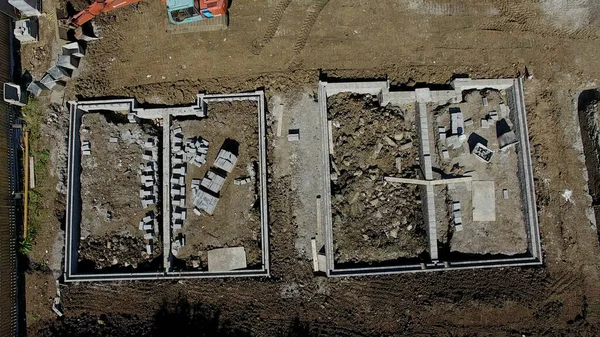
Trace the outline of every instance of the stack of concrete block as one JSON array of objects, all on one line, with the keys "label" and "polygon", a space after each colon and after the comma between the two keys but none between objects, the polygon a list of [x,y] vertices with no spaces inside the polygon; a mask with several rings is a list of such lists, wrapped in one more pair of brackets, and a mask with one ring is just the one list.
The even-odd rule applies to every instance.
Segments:
[{"label": "stack of concrete block", "polygon": [[88,156],[91,155],[91,145],[90,141],[84,140],[86,141],[82,141],[81,149],[82,151],[82,155]]},{"label": "stack of concrete block", "polygon": [[155,216],[154,212],[151,211],[147,213],[139,223],[139,230],[144,231],[144,238],[146,241],[146,254],[151,255],[153,250],[152,242],[154,239],[155,228],[157,227],[157,220]]},{"label": "stack of concrete block", "polygon": [[452,209],[453,219],[455,227],[455,231],[463,231],[462,220],[461,206],[460,201],[454,201],[452,205]]},{"label": "stack of concrete block", "polygon": [[139,175],[140,173],[141,187],[139,193],[143,209],[147,208],[157,203],[158,197],[158,153],[157,140],[153,138],[149,138],[144,144],[144,152],[142,155],[142,159],[147,162],[140,165]]},{"label": "stack of concrete block", "polygon": [[172,242],[171,247],[171,249],[173,256],[177,256],[180,249],[185,246],[186,242],[186,236],[180,233],[178,236],[176,236]]},{"label": "stack of concrete block", "polygon": [[451,131],[452,135],[456,135],[460,136],[464,134],[464,118],[463,114],[460,109],[461,108],[450,108],[451,126]]},{"label": "stack of concrete block", "polygon": [[233,153],[228,151],[224,149],[221,149],[218,154],[213,166],[222,170],[226,172],[231,173],[231,172],[237,161],[237,157]]},{"label": "stack of concrete block", "polygon": [[194,199],[194,213],[200,216],[201,210],[211,215],[213,214],[217,204],[219,200],[219,197],[213,195],[203,190],[199,190]]},{"label": "stack of concrete block", "polygon": [[172,173],[170,179],[170,196],[172,201],[171,226],[173,231],[181,230],[182,227],[187,215],[186,204],[186,187],[185,178],[187,174],[187,169],[185,161],[186,151],[185,153],[183,141],[184,137],[181,127],[176,127],[172,130],[171,139],[171,171]]},{"label": "stack of concrete block", "polygon": [[234,184],[237,185],[244,185],[249,183],[253,180],[249,177],[242,177],[234,179]]},{"label": "stack of concrete block", "polygon": [[206,155],[208,152],[209,142],[199,137],[193,138],[188,138],[185,143],[183,156],[182,160],[190,163],[199,167],[206,163]]},{"label": "stack of concrete block", "polygon": [[200,186],[218,195],[224,183],[226,178],[222,176],[217,172],[212,169],[210,169],[202,180]]},{"label": "stack of concrete block", "polygon": [[57,64],[50,68],[44,75],[40,81],[32,81],[26,89],[36,97],[44,91],[42,90],[62,91],[66,85],[66,82],[72,78],[74,70],[78,68],[81,62],[81,58],[85,56],[84,48],[77,42],[72,42],[61,47],[62,53],[57,60]]}]

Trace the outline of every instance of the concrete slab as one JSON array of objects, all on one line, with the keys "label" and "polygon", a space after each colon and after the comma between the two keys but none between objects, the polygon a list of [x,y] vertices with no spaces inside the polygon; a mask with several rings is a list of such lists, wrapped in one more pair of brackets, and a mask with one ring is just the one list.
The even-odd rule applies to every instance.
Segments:
[{"label": "concrete slab", "polygon": [[473,221],[496,221],[495,204],[495,186],[494,181],[472,181],[472,194],[473,216]]},{"label": "concrete slab", "polygon": [[223,271],[228,271],[247,268],[246,255],[244,247],[232,247],[230,248],[224,248],[216,249],[208,251],[208,272]]}]

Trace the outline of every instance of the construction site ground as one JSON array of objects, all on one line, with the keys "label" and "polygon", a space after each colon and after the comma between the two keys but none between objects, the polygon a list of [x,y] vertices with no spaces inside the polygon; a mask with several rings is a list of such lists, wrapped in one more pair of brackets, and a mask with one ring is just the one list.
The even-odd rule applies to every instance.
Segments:
[{"label": "construction site ground", "polygon": [[[155,204],[143,209],[139,194],[141,186],[140,166],[147,163],[142,157],[144,153],[143,143],[148,139],[160,135],[160,129],[149,121],[143,121],[144,125],[136,123],[128,123],[126,114],[105,111],[105,112],[83,114],[80,135],[81,142],[90,142],[91,154],[81,156],[81,191],[82,210],[80,228],[80,251],[79,260],[81,272],[110,267],[130,267],[137,269],[138,263],[149,262],[160,255],[162,245],[160,240],[153,240],[153,254],[147,255],[146,248],[145,231],[139,229],[139,222],[150,212],[158,216],[159,210]],[[119,138],[117,142],[110,142],[111,137]]]},{"label": "construction site ground", "polygon": [[[180,331],[199,315],[184,315],[200,304],[218,313],[218,320],[239,331],[258,336],[275,336],[300,327],[320,335],[351,336],[407,335],[412,336],[596,336],[600,326],[600,254],[597,232],[586,210],[592,203],[587,191],[584,160],[576,109],[579,91],[600,86],[600,44],[600,4],[595,1],[430,0],[416,1],[295,0],[269,1],[234,0],[230,9],[231,23],[228,30],[194,35],[171,35],[156,27],[167,15],[161,1],[140,2],[137,9],[127,7],[95,18],[105,38],[90,44],[78,78],[67,86],[65,99],[117,96],[134,97],[141,103],[190,104],[199,90],[215,93],[265,89],[269,102],[269,113],[274,112],[274,97],[278,97],[286,123],[303,124],[301,107],[313,108],[302,92],[316,89],[320,74],[335,78],[388,78],[394,85],[445,84],[454,76],[466,74],[474,78],[515,77],[527,68],[535,77],[524,84],[544,265],[536,268],[508,268],[410,274],[376,277],[328,278],[313,276],[312,263],[303,252],[310,234],[303,229],[316,211],[298,172],[305,168],[316,174],[318,167],[311,161],[295,161],[306,157],[306,149],[277,137],[273,127],[268,132],[271,279],[217,279],[177,282],[78,283],[61,286],[64,317],[59,320],[50,308],[56,292],[54,279],[60,276],[63,232],[66,153],[68,111],[49,106],[43,118],[41,146],[50,151],[46,179],[40,183],[44,219],[24,273],[25,323],[29,336],[71,336],[148,335],[155,331]],[[44,1],[41,42],[22,47],[22,64],[37,78],[48,69],[58,44],[52,41],[57,0]]]},{"label": "construction site ground", "polygon": [[[438,213],[438,234],[442,243],[448,246],[449,251],[470,254],[494,254],[513,255],[526,253],[528,240],[526,230],[526,225],[523,209],[517,159],[517,150],[514,146],[503,151],[499,150],[496,125],[509,118],[501,117],[499,104],[506,101],[506,96],[496,91],[487,91],[485,95],[489,105],[483,106],[482,91],[472,91],[465,94],[462,103],[439,107],[430,111],[430,118],[435,135],[436,153],[434,167],[442,169],[445,174],[467,173],[477,181],[493,181],[495,186],[494,205],[495,221],[473,221],[473,212],[462,211],[463,231],[456,231],[451,223],[453,218],[446,215],[448,210]],[[443,141],[439,141],[438,126],[450,130],[450,114],[449,109],[460,108],[465,120],[471,120],[472,124],[464,127],[467,140],[459,149],[448,148]],[[460,201],[461,210],[469,210],[473,208],[471,183],[466,184],[452,184],[442,187],[437,187],[436,208],[451,206],[451,201]],[[490,163],[485,163],[471,154],[472,148],[479,141],[494,152]],[[499,121],[485,128],[481,126],[481,121],[493,110],[499,115]],[[443,149],[447,149],[450,158],[444,159],[442,153]],[[508,198],[504,199],[503,192],[505,188],[508,192]],[[449,227],[452,234],[448,235]]]},{"label": "construction site ground", "polygon": [[334,247],[337,263],[398,263],[396,259],[405,258],[415,259],[428,249],[427,236],[424,226],[421,187],[417,185],[395,184],[384,182],[384,176],[411,178],[418,178],[420,170],[418,165],[419,151],[419,137],[416,125],[416,113],[414,109],[403,109],[396,107],[380,107],[373,97],[347,94],[339,94],[328,99],[328,120],[332,120],[333,162],[332,175],[336,176],[331,185],[331,194]]},{"label": "construction site ground", "polygon": [[187,268],[194,268],[194,260],[206,269],[207,263],[207,251],[216,248],[241,246],[245,248],[248,266],[260,266],[261,256],[260,214],[256,206],[258,186],[258,179],[244,185],[234,185],[234,179],[248,177],[248,164],[255,172],[258,165],[258,117],[256,103],[248,101],[234,101],[236,102],[210,103],[208,107],[208,117],[200,119],[190,118],[174,119],[172,123],[173,127],[181,126],[185,139],[199,137],[208,141],[209,145],[206,163],[200,167],[191,164],[187,164],[188,172],[186,176],[187,196],[191,196],[191,187],[192,179],[202,179],[213,164],[221,147],[228,138],[239,143],[239,153],[237,162],[232,172],[228,174],[220,193],[219,201],[212,216],[207,214],[197,215],[191,211],[192,207],[191,201],[188,201],[188,215],[181,230],[177,232],[185,235],[187,244],[178,251],[177,258],[186,261]]}]

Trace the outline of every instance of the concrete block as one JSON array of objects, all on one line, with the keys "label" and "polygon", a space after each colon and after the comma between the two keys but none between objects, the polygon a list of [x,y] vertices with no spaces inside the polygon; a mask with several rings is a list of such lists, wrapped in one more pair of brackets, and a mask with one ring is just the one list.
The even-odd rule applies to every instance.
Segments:
[{"label": "concrete block", "polygon": [[25,93],[22,93],[20,86],[13,83],[4,83],[4,101],[12,105],[20,106],[24,106],[27,102],[27,98]]},{"label": "concrete block", "polygon": [[80,58],[85,56],[85,51],[82,45],[77,42],[71,42],[73,43],[69,43],[62,46],[62,55],[66,56],[69,55]]},{"label": "concrete block", "polygon": [[146,253],[150,255],[152,254],[152,246],[151,244],[147,244],[146,247]]},{"label": "concrete block", "polygon": [[288,137],[287,135],[288,141],[299,141],[300,139],[299,132],[300,134],[299,129],[292,129],[288,130]]},{"label": "concrete block", "polygon": [[498,138],[498,144],[501,151],[505,151],[510,148],[514,146],[519,142],[517,137],[515,133],[511,130],[511,131],[506,132],[499,137]]},{"label": "concrete block", "polygon": [[37,41],[39,27],[35,24],[29,19],[21,20],[15,22],[15,27],[13,31],[14,37],[22,43],[26,43],[33,42]]},{"label": "concrete block", "polygon": [[503,197],[504,199],[508,199],[509,198],[509,194],[507,189],[503,189]]},{"label": "concrete block", "polygon": [[119,139],[118,137],[110,137],[109,140],[110,143],[117,143]]},{"label": "concrete block", "polygon": [[413,146],[412,140],[409,140],[409,141],[399,146],[399,150],[402,151],[406,151],[412,148]]},{"label": "concrete block", "polygon": [[175,174],[181,175],[185,175],[186,173],[186,167],[183,165],[179,165],[181,166],[174,167],[172,171]]},{"label": "concrete block", "polygon": [[34,16],[39,17],[41,14],[38,7],[38,2],[34,0],[8,0],[9,5],[10,4],[18,10],[23,16],[28,17],[32,17]]},{"label": "concrete block", "polygon": [[45,88],[39,81],[32,81],[27,87],[27,91],[33,95],[34,97],[38,97],[42,92]]},{"label": "concrete block", "polygon": [[151,233],[146,233],[145,235],[144,233],[144,238],[145,240],[149,240],[153,239],[153,234]]},{"label": "concrete block", "polygon": [[449,151],[444,149],[443,151],[442,149],[442,158],[445,160],[449,160],[450,158],[450,156]]},{"label": "concrete block", "polygon": [[510,109],[506,104],[502,103],[499,106],[500,114],[501,118],[507,118],[509,117]]},{"label": "concrete block", "polygon": [[143,230],[144,230],[148,231],[153,230],[153,225],[151,224],[144,224],[143,226]]},{"label": "concrete block", "polygon": [[70,55],[62,55],[64,56],[59,56],[57,63],[58,66],[68,69],[74,70],[78,68],[79,64],[79,58],[74,57]]},{"label": "concrete block", "polygon": [[194,213],[199,216],[201,215],[201,212],[199,208],[195,207],[194,206],[193,211]]},{"label": "concrete block", "polygon": [[141,221],[139,223],[139,230],[143,230],[144,228],[144,223],[145,222]]},{"label": "concrete block", "polygon": [[229,248],[223,248],[215,249],[208,251],[208,271],[211,272],[227,271],[243,269],[247,268],[246,255],[244,247],[231,247]]},{"label": "concrete block", "polygon": [[489,105],[487,97],[483,97],[482,100],[483,106],[486,107]]},{"label": "concrete block", "polygon": [[489,127],[489,123],[487,119],[481,119],[481,128],[488,129]]},{"label": "concrete block", "polygon": [[464,121],[465,128],[467,126],[469,126],[473,125],[473,120],[470,118]]},{"label": "concrete block", "polygon": [[60,80],[64,81],[68,80],[72,78],[73,71],[69,69],[57,66],[52,66],[47,72],[47,74],[51,75],[55,80]]}]

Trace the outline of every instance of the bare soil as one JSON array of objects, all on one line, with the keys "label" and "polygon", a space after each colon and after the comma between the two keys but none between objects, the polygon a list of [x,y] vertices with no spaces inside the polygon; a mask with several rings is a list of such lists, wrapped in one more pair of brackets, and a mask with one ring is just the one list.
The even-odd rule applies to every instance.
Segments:
[{"label": "bare soil", "polygon": [[[148,164],[142,157],[144,150],[142,145],[147,140],[160,134],[159,129],[148,121],[137,123],[128,123],[126,115],[116,112],[87,113],[83,116],[80,135],[82,143],[89,140],[91,147],[91,155],[81,157],[81,186],[82,210],[80,252],[79,259],[87,268],[100,269],[108,267],[128,267],[137,268],[138,263],[149,262],[161,254],[161,240],[152,240],[153,250],[149,256],[146,252],[146,242],[143,238],[145,231],[139,230],[139,221],[152,211],[157,217],[160,211],[156,204],[143,209],[139,195],[141,184],[140,165]],[[115,143],[110,142],[110,137],[118,137],[119,141]]]},{"label": "bare soil", "polygon": [[244,185],[234,185],[234,179],[248,177],[248,164],[258,174],[258,118],[256,102],[238,101],[210,103],[208,109],[208,117],[200,119],[175,119],[172,123],[174,127],[181,126],[185,138],[200,137],[210,142],[206,163],[200,167],[188,164],[188,172],[186,176],[187,196],[191,196],[191,179],[202,179],[212,165],[226,138],[239,142],[239,154],[237,163],[232,172],[228,174],[224,185],[220,192],[220,198],[213,215],[204,214],[199,216],[191,212],[192,204],[188,201],[188,215],[180,232],[186,236],[186,245],[177,253],[177,259],[185,261],[185,268],[193,268],[195,260],[202,268],[207,269],[207,251],[215,248],[243,246],[245,248],[248,267],[260,265],[262,256],[261,249],[261,237],[260,214],[258,204],[258,179]]},{"label": "bare soil", "polygon": [[[515,146],[500,152],[497,136],[497,125],[509,125],[514,129],[509,116],[501,116],[499,104],[506,103],[506,93],[492,90],[485,91],[472,91],[464,94],[463,102],[433,108],[433,116],[436,144],[436,158],[434,166],[439,168],[446,174],[461,174],[467,172],[477,181],[494,181],[495,191],[495,213],[496,221],[482,222],[473,220],[473,212],[462,211],[463,231],[455,231],[453,219],[447,209],[438,214],[448,214],[444,219],[439,219],[438,233],[442,239],[441,243],[447,247],[449,252],[456,252],[468,254],[495,254],[512,255],[525,253],[528,247],[521,193],[521,182],[518,170],[518,159]],[[450,108],[460,108],[465,120],[471,119],[474,124],[466,126],[464,132],[467,139],[459,149],[447,148],[445,141],[440,141],[437,126],[450,130]],[[459,201],[463,210],[470,210],[473,206],[471,184],[452,184],[444,188],[440,188],[436,202],[447,207],[454,201]],[[494,152],[490,163],[482,162],[471,153],[471,149],[478,141]],[[488,114],[493,111],[499,115],[499,121],[486,128],[481,127],[481,119],[487,119]],[[442,152],[445,148],[449,153],[449,159],[443,159]],[[503,192],[504,188],[508,191],[509,199],[504,199]],[[488,106],[483,106],[483,96],[487,98]]]},{"label": "bare soil", "polygon": [[[228,31],[178,36],[167,34],[156,26],[165,19],[164,5],[158,1],[141,2],[137,9],[122,8],[94,20],[103,28],[104,38],[89,45],[81,76],[67,86],[67,97],[134,96],[141,103],[190,104],[198,91],[225,92],[264,89],[268,95],[294,95],[307,86],[315,90],[319,77],[355,79],[366,78],[389,79],[393,85],[410,86],[420,83],[444,84],[457,74],[467,74],[474,78],[514,77],[526,68],[536,76],[524,85],[544,262],[540,268],[510,268],[389,276],[327,279],[313,276],[311,262],[298,257],[293,214],[305,207],[291,188],[295,176],[272,171],[269,176],[282,175],[268,183],[272,278],[158,282],[81,283],[62,286],[64,317],[58,320],[50,308],[54,294],[51,270],[34,268],[26,275],[27,333],[32,336],[67,336],[150,335],[160,315],[180,294],[192,302],[217,307],[220,321],[255,336],[275,336],[290,330],[296,320],[307,323],[314,334],[337,336],[597,336],[600,326],[600,251],[595,227],[586,216],[592,201],[588,194],[577,114],[577,94],[583,89],[596,88],[600,78],[600,45],[599,3],[595,1],[429,0],[368,1],[334,0],[327,2],[234,0],[231,7],[231,25]],[[64,196],[54,188],[65,180],[59,173],[43,181],[45,221],[30,257],[34,266],[61,256],[54,250],[61,223],[55,214],[64,213]],[[44,141],[53,158],[60,159],[67,130],[63,111],[59,123],[45,122]],[[44,68],[37,59],[42,55],[31,49],[52,46],[45,32],[38,44],[22,46],[23,64]],[[270,170],[291,157],[270,146]],[[43,9],[51,19],[56,0],[46,0]],[[50,171],[64,166],[64,160],[53,160]],[[572,202],[562,198],[565,188],[573,191]],[[253,49],[255,40],[263,45]]]},{"label": "bare soil", "polygon": [[[421,190],[418,185],[391,184],[383,181],[384,176],[398,176],[408,178],[416,178],[418,174],[419,139],[415,122],[415,112],[393,107],[381,107],[369,96],[340,94],[328,99],[328,118],[332,121],[334,149],[332,174],[339,177],[331,182],[334,245],[337,263],[353,262],[358,263],[389,262],[400,258],[418,258],[427,248],[426,233],[424,228]],[[396,157],[402,163],[399,171],[396,166]],[[401,148],[406,144],[407,149]]]}]

